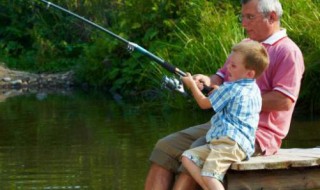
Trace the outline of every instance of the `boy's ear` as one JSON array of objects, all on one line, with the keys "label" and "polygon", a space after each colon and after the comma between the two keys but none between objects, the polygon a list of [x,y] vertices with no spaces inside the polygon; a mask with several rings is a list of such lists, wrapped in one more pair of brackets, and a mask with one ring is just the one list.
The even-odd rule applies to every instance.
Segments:
[{"label": "boy's ear", "polygon": [[248,78],[255,78],[255,74],[257,73],[253,70],[248,70],[247,74]]}]

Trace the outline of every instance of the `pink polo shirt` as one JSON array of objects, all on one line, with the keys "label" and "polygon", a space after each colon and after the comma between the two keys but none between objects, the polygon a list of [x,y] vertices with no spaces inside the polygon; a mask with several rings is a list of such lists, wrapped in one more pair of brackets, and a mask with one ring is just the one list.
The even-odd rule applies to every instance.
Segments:
[{"label": "pink polo shirt", "polygon": [[[256,134],[256,138],[262,150],[267,155],[275,154],[281,146],[282,141],[288,133],[295,104],[298,97],[301,84],[301,81],[304,70],[304,63],[303,56],[299,48],[287,35],[285,29],[284,29],[274,34],[262,43],[266,48],[268,52],[270,60],[269,68],[257,79],[257,83],[260,89],[262,94],[272,91],[277,91],[283,94],[292,100],[294,104],[289,111],[273,111],[269,112],[261,111],[260,116],[259,125]],[[228,79],[226,72],[226,68],[227,60],[226,64],[216,74],[223,78],[226,82]]]}]

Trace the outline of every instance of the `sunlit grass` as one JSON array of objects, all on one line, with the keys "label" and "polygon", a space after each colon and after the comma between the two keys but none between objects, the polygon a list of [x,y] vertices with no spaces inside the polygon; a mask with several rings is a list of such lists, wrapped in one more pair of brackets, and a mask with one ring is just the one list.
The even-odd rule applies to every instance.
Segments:
[{"label": "sunlit grass", "polygon": [[285,12],[283,20],[283,26],[287,29],[289,34],[298,45],[301,49],[304,55],[305,65],[306,70],[304,76],[300,93],[300,110],[303,109],[304,113],[308,113],[313,114],[320,111],[320,95],[317,90],[320,89],[320,45],[320,34],[319,30],[320,16],[320,1],[305,0],[293,1],[287,0],[283,1]]},{"label": "sunlit grass", "polygon": [[168,57],[174,63],[183,69],[191,73],[202,73],[211,74],[224,63],[227,57],[230,52],[231,46],[240,41],[244,37],[243,32],[237,20],[236,14],[230,5],[223,8],[221,7],[216,7],[215,3],[205,2],[201,2],[207,4],[201,6],[194,4],[196,3],[191,4],[189,9],[190,11],[187,18],[183,18],[178,22],[173,24],[174,26],[173,39],[175,39],[175,44],[166,43],[167,48],[161,49],[160,53],[165,57]]},{"label": "sunlit grass", "polygon": [[[238,12],[232,6],[227,3],[222,7],[216,3],[199,1],[191,1],[188,16],[180,20],[180,22],[171,23],[174,27],[174,31],[172,37],[175,43],[171,43],[162,42],[161,48],[159,48],[158,53],[169,60],[183,70],[193,73],[198,73],[213,74],[225,61],[227,56],[230,52],[231,46],[242,40],[245,36],[240,24],[236,21]],[[314,113],[320,110],[320,94],[316,92],[320,87],[320,35],[319,28],[320,18],[319,1],[306,0],[308,1],[299,0],[295,1],[287,0],[282,1],[284,10],[284,15],[282,19],[282,26],[287,29],[288,34],[297,44],[301,49],[304,55],[306,69],[301,89],[300,97],[299,101],[304,102],[298,105],[307,111]],[[159,69],[160,74],[163,74],[161,69]]]}]

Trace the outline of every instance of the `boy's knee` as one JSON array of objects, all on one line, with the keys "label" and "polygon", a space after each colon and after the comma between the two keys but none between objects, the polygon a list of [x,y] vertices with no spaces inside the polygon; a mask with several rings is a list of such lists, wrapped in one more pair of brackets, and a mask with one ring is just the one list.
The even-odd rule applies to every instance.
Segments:
[{"label": "boy's knee", "polygon": [[189,160],[187,157],[183,156],[182,155],[181,160],[183,166],[190,161]]}]

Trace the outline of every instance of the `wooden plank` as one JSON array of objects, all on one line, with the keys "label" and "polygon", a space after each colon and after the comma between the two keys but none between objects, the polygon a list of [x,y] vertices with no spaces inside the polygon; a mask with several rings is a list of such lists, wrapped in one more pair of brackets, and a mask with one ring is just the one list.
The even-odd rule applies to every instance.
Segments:
[{"label": "wooden plank", "polygon": [[320,166],[320,148],[299,149],[295,148],[293,149],[280,149],[277,155],[252,157],[249,161],[236,162],[231,165],[231,170],[238,170],[240,171],[245,170],[249,170],[272,169],[284,169],[294,167],[303,167]]},{"label": "wooden plank", "polygon": [[226,182],[225,185],[227,190],[263,190],[267,189],[268,190],[279,189],[283,190],[290,189],[297,189],[301,190],[308,189],[320,189],[320,167],[310,167],[306,168],[294,168],[288,169],[266,170],[255,170],[241,171],[229,170],[225,178]]}]

